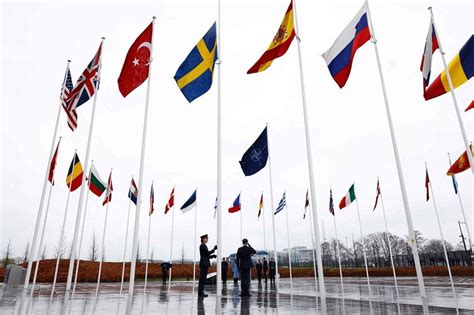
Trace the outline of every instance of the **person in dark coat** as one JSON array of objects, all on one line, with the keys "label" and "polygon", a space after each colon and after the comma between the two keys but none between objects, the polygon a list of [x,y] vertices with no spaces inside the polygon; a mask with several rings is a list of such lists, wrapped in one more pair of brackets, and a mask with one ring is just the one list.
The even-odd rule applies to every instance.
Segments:
[{"label": "person in dark coat", "polygon": [[261,282],[262,276],[262,272],[263,266],[261,261],[259,259],[256,264],[257,277],[259,285]]},{"label": "person in dark coat", "polygon": [[198,289],[198,297],[207,297],[208,295],[204,293],[204,288],[208,272],[208,268],[210,267],[210,258],[216,258],[216,255],[213,254],[217,248],[216,244],[213,249],[209,251],[207,245],[208,239],[208,235],[206,234],[201,236],[201,244],[199,249],[200,251],[200,273]]},{"label": "person in dark coat", "polygon": [[263,268],[263,274],[265,281],[266,284],[267,282],[268,266],[268,262],[264,256],[263,260],[263,264],[262,262]]},{"label": "person in dark coat", "polygon": [[227,281],[228,266],[228,262],[224,256],[222,259],[221,265],[221,269],[222,281],[225,286]]},{"label": "person in dark coat", "polygon": [[243,246],[238,249],[237,254],[237,264],[239,268],[241,279],[241,292],[240,296],[247,297],[251,296],[250,291],[250,282],[251,268],[253,267],[253,263],[251,257],[251,256],[257,252],[251,247],[246,238],[242,239]]},{"label": "person in dark coat", "polygon": [[275,284],[276,266],[276,262],[275,264],[274,258],[271,258],[269,264],[269,272],[270,282],[274,284]]},{"label": "person in dark coat", "polygon": [[172,266],[172,264],[168,262],[163,262],[161,265],[162,276],[162,280],[163,284],[166,284],[166,282],[169,276],[169,270]]}]

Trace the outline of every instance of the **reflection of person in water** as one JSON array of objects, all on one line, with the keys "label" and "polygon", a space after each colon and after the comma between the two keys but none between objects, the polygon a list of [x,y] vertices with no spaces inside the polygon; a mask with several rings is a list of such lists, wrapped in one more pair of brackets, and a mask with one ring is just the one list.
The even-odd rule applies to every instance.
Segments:
[{"label": "reflection of person in water", "polygon": [[203,304],[204,299],[200,298],[198,299],[197,308],[197,314],[200,315],[205,315],[205,311],[204,302]]},{"label": "reflection of person in water", "polygon": [[241,310],[240,314],[243,315],[250,315],[250,299],[244,298],[242,299],[241,300]]}]

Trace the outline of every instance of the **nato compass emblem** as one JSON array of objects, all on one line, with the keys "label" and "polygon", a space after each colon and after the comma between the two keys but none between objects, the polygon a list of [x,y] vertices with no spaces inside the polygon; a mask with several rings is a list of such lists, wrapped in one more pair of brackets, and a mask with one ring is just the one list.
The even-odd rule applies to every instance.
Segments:
[{"label": "nato compass emblem", "polygon": [[260,162],[262,158],[262,153],[260,149],[256,148],[252,150],[251,155],[251,160],[255,162]]}]

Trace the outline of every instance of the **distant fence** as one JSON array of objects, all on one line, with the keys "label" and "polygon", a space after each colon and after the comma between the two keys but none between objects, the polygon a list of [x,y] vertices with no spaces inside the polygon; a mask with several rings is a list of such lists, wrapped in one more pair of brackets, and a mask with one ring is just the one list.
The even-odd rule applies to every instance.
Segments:
[{"label": "distant fence", "polygon": [[[451,266],[472,266],[473,262],[472,251],[453,251],[448,252],[449,262]],[[419,253],[420,262],[422,266],[446,266],[446,261],[443,253]],[[414,262],[413,255],[395,255],[393,258],[395,267],[403,267],[414,266]],[[391,262],[389,257],[377,257],[369,256],[367,259],[369,267],[391,267]],[[350,268],[353,267],[364,267],[364,260],[362,255],[361,257],[341,258],[341,263],[342,267]],[[292,259],[292,267],[313,267],[313,260],[304,260]],[[323,256],[323,265],[326,267],[338,268],[338,260],[333,257]],[[280,266],[288,266],[288,257],[278,255],[278,262]]]}]

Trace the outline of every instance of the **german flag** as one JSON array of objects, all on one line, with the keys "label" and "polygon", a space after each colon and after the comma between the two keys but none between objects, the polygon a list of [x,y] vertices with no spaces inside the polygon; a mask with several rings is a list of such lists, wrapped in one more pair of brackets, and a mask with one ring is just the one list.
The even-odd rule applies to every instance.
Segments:
[{"label": "german flag", "polygon": [[284,55],[289,48],[295,36],[294,23],[293,9],[291,1],[281,24],[269,47],[256,63],[247,71],[247,74],[262,72],[271,66],[273,60],[280,57]]},{"label": "german flag", "polygon": [[[467,155],[467,151],[464,151],[464,152],[451,166],[447,172],[447,175],[451,176],[462,172],[470,168],[470,165],[469,160]],[[471,143],[470,147],[471,153],[474,158],[474,148]]]},{"label": "german flag", "polygon": [[83,178],[83,169],[78,156],[76,152],[69,168],[68,173],[66,180],[66,183],[70,191],[72,192],[74,191],[81,186]]}]

